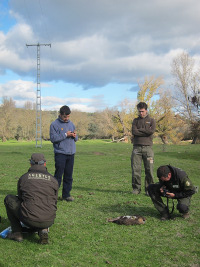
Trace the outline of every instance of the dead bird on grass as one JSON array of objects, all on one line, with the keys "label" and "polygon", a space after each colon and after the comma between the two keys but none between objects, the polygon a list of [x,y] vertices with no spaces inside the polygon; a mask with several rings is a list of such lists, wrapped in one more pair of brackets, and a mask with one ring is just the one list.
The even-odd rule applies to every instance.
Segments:
[{"label": "dead bird on grass", "polygon": [[112,219],[107,219],[108,222],[112,222],[120,225],[138,225],[143,224],[147,221],[146,220],[143,216],[136,215],[132,215],[134,216],[120,216],[116,218]]}]

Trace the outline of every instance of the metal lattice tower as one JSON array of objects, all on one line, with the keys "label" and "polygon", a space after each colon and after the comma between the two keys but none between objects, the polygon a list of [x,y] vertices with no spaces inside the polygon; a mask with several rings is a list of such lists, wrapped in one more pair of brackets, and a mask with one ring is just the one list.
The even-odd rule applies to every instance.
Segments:
[{"label": "metal lattice tower", "polygon": [[36,139],[36,147],[42,147],[42,120],[41,103],[41,92],[40,75],[40,46],[50,46],[51,48],[51,44],[43,44],[37,43],[39,44],[29,44],[31,45],[26,44],[27,48],[29,46],[37,46],[37,84],[36,101]]}]

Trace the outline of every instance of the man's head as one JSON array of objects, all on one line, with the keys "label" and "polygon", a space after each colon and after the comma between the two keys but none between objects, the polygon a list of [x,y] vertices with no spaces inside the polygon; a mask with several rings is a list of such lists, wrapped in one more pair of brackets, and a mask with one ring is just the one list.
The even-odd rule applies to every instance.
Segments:
[{"label": "man's head", "polygon": [[30,161],[31,165],[45,165],[46,167],[46,159],[45,159],[43,154],[39,153],[33,153],[31,156],[31,157]]},{"label": "man's head", "polygon": [[60,109],[60,118],[65,122],[67,122],[69,119],[71,111],[69,107],[65,105],[66,106],[62,106]]},{"label": "man's head", "polygon": [[157,176],[160,180],[165,181],[169,181],[171,178],[171,173],[170,168],[166,165],[164,166],[160,166],[157,170]]},{"label": "man's head", "polygon": [[141,102],[137,104],[137,106],[138,112],[140,117],[143,118],[147,116],[147,109],[148,107],[146,103],[145,102]]}]

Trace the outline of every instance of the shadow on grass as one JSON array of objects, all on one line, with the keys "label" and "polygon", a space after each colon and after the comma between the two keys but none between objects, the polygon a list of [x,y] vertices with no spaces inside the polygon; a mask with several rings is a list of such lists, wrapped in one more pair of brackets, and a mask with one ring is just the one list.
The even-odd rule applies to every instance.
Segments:
[{"label": "shadow on grass", "polygon": [[166,156],[170,158],[173,158],[181,160],[188,160],[199,161],[200,152],[196,151],[191,153],[186,151],[176,152],[168,152],[166,151],[165,153],[161,152],[157,152],[156,155],[157,157],[161,157],[165,158]]},{"label": "shadow on grass", "polygon": [[109,189],[95,188],[84,187],[78,186],[73,186],[73,190],[74,189],[82,191],[86,191],[90,192],[94,191],[99,192],[116,193],[130,193],[126,191],[127,192],[120,190],[113,190]]},{"label": "shadow on grass", "polygon": [[6,228],[10,226],[10,222],[9,222],[8,218],[1,217],[0,230],[0,232],[4,230]]},{"label": "shadow on grass", "polygon": [[12,151],[4,151],[0,152],[0,155],[6,156],[7,155],[12,155],[13,158],[13,155],[25,155],[25,153],[24,152],[20,152],[14,151],[10,150]]},{"label": "shadow on grass", "polygon": [[5,197],[8,195],[16,195],[16,190],[11,191],[9,190],[0,190],[0,196]]},{"label": "shadow on grass", "polygon": [[[29,241],[31,243],[38,243],[39,237],[36,231],[37,230],[30,229],[30,231],[24,232],[23,233],[23,237],[24,239]],[[10,220],[9,222],[8,218],[1,218],[0,228],[0,232],[4,230],[5,229],[10,226]],[[11,241],[13,242],[12,239]]]},{"label": "shadow on grass", "polygon": [[28,232],[30,233],[23,233],[23,238],[31,243],[33,243],[37,244],[39,240],[39,237],[37,233],[33,232]]},{"label": "shadow on grass", "polygon": [[99,210],[105,213],[115,212],[120,214],[117,216],[131,215],[136,215],[153,217],[158,218],[160,217],[159,213],[155,210],[155,208],[144,206],[135,206],[134,202],[133,201],[133,205],[127,204],[126,206],[126,203],[113,205],[103,205],[97,208]]}]

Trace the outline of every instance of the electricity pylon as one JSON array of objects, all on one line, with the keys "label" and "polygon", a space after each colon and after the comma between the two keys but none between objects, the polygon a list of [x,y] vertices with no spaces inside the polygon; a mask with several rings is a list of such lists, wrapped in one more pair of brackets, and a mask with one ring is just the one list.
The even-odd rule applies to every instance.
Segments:
[{"label": "electricity pylon", "polygon": [[29,46],[37,46],[37,84],[36,101],[36,139],[36,147],[42,147],[42,120],[41,103],[41,92],[40,75],[40,46],[50,46],[51,48],[51,44],[43,44],[37,43],[39,44],[26,44],[27,48]]}]

